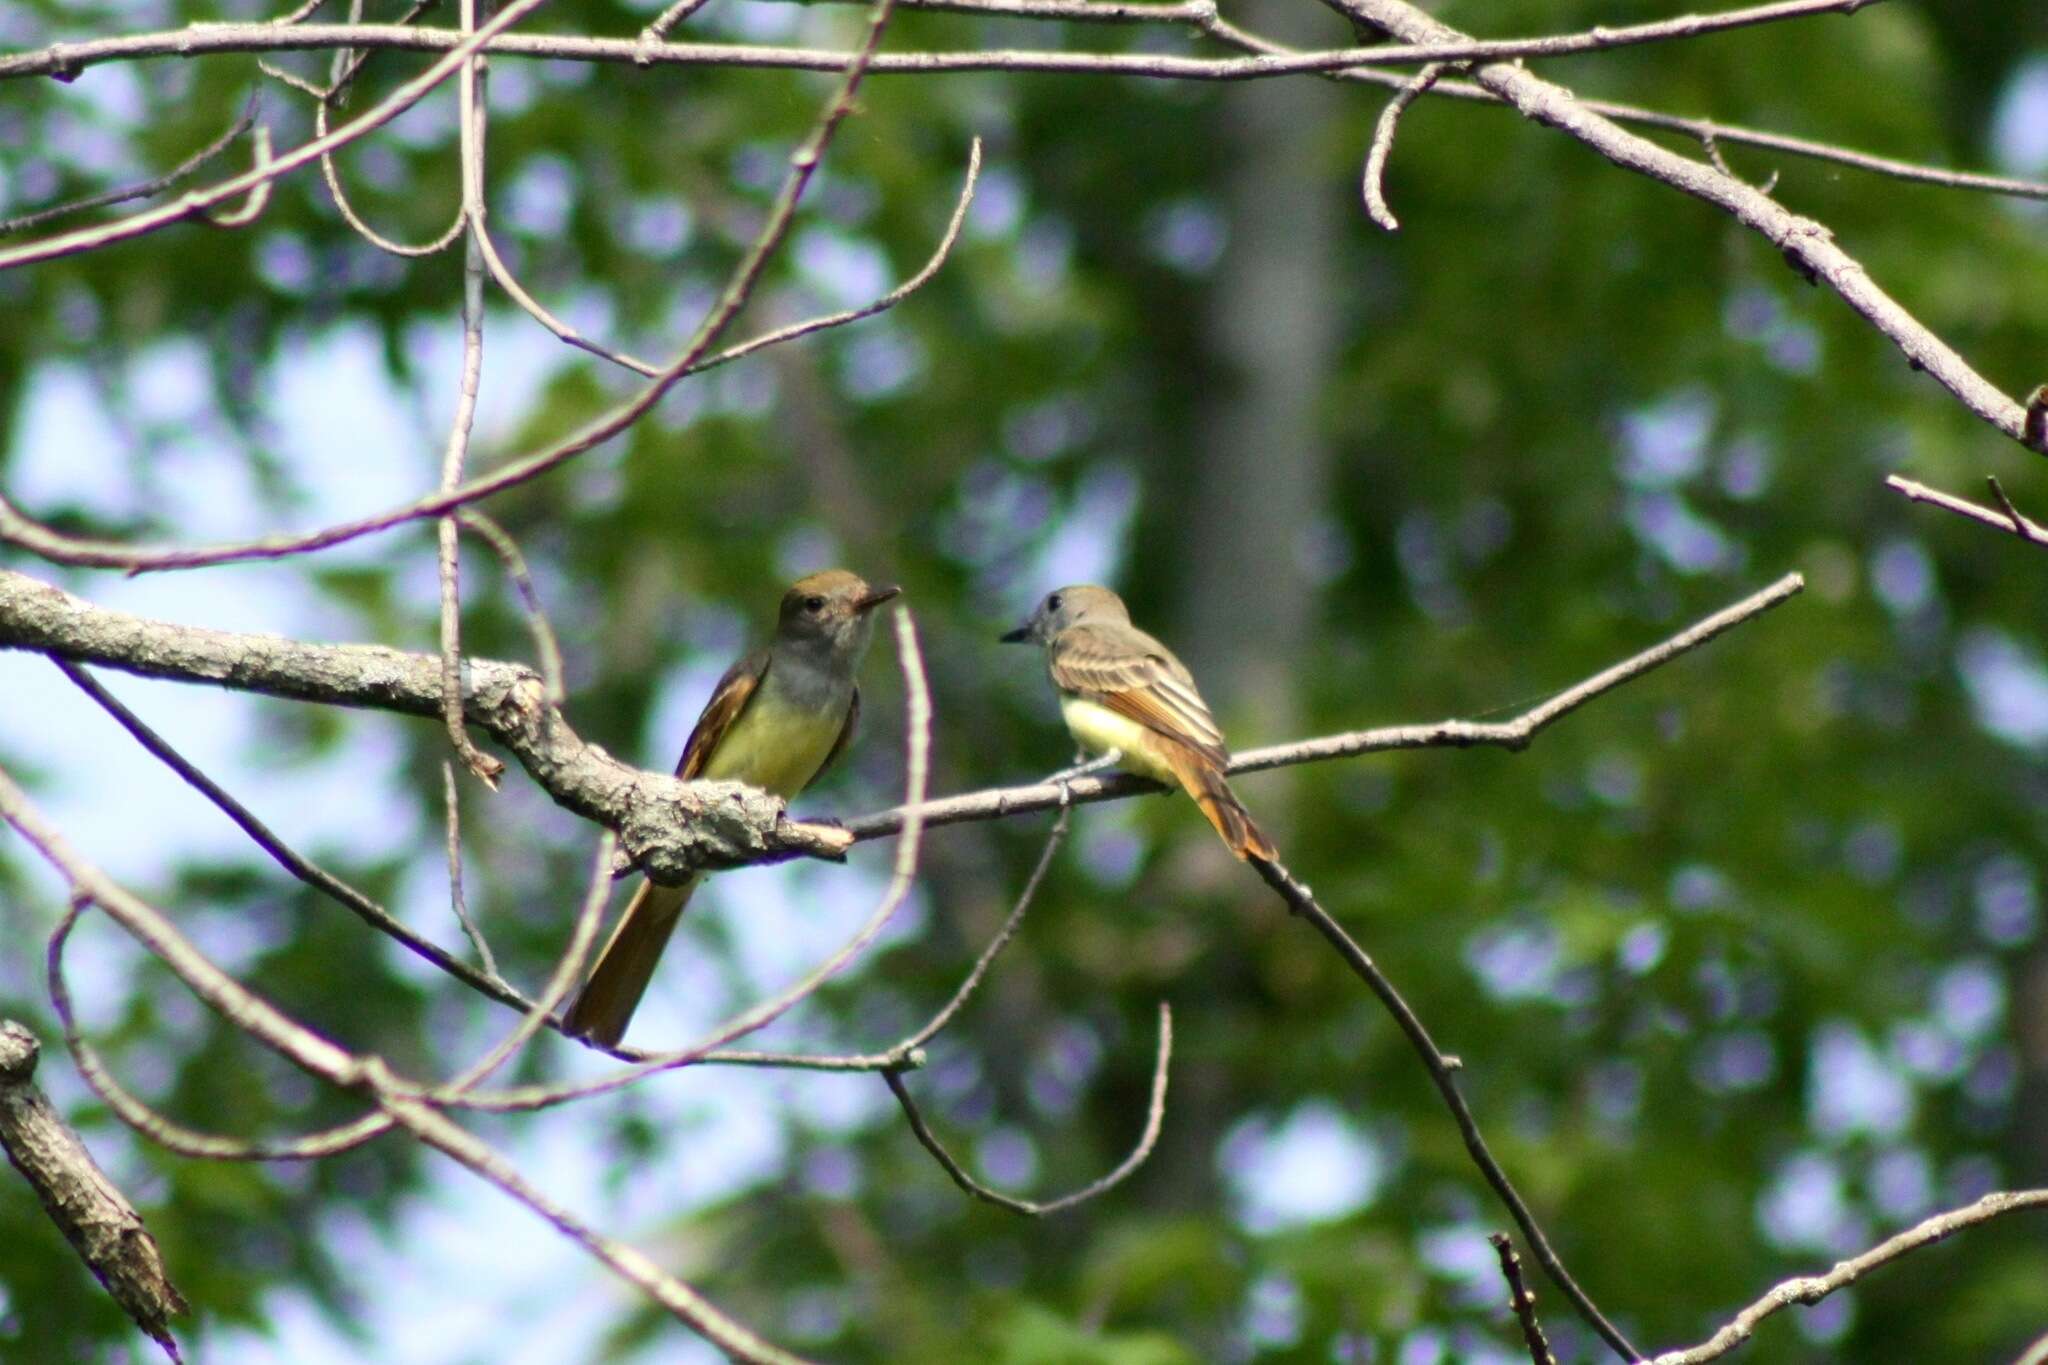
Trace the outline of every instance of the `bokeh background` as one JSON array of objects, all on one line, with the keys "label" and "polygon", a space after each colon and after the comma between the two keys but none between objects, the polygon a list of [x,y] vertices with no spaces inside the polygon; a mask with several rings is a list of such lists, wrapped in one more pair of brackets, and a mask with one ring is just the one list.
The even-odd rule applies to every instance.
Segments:
[{"label": "bokeh background", "polygon": [[[1380,95],[1309,79],[1226,86],[988,74],[871,79],[740,334],[869,299],[919,264],[942,228],[976,134],[989,162],[962,244],[940,277],[893,313],[692,380],[626,437],[489,505],[525,546],[568,655],[571,720],[614,752],[666,768],[720,669],[761,630],[786,579],[834,562],[907,586],[937,702],[936,791],[1031,778],[1069,757],[1037,663],[993,641],[1047,587],[1101,579],[1189,659],[1239,747],[1382,723],[1507,714],[1795,568],[1802,598],[1559,725],[1528,751],[1391,754],[1246,778],[1239,787],[1303,875],[1397,981],[1450,1052],[1494,1145],[1585,1286],[1646,1348],[1691,1342],[1765,1288],[1992,1188],[2048,1184],[2048,963],[2040,902],[2048,690],[2040,552],[1885,492],[1892,470],[1970,494],[1993,472],[2037,515],[2048,507],[2041,464],[1972,419],[1841,304],[1723,217],[1500,111],[1425,99],[1406,116],[1388,182],[1398,236],[1363,221],[1357,178]],[[1039,1223],[965,1200],[911,1138],[879,1079],[699,1068],[549,1114],[475,1121],[540,1183],[793,1350],[846,1362],[1512,1361],[1518,1355],[1485,1232],[1505,1228],[1409,1049],[1356,981],[1175,801],[1087,808],[1017,943],[911,1085],[964,1158],[1000,1188],[1049,1196],[1114,1165],[1140,1126],[1159,999],[1178,1010],[1171,1104],[1157,1154],[1125,1187]],[[200,541],[319,524],[406,500],[434,482],[457,375],[460,253],[405,263],[369,249],[302,175],[244,232],[187,227],[0,279],[0,486],[34,515],[103,535]],[[454,1166],[394,1138],[317,1166],[208,1165],[140,1143],[99,1106],[55,1049],[41,1079],[157,1231],[205,1360],[445,1362],[714,1359],[545,1226]],[[491,222],[529,287],[586,332],[654,356],[678,344],[752,230],[827,84],[792,74],[503,61],[491,70]],[[416,1074],[450,1071],[507,1017],[288,879],[34,656],[0,655],[0,755],[87,852],[303,1020]],[[1858,14],[1544,64],[1575,90],[1951,165],[2048,176],[2048,21],[2034,0],[1895,1]],[[438,726],[113,677],[116,691],[295,843],[449,944]],[[2048,377],[2048,215],[2029,205],[1726,147],[1735,169],[1826,224],[1908,307],[2011,393]],[[307,133],[305,101],[226,57],[113,66],[0,88],[0,216],[165,169],[220,132],[258,83],[282,146]],[[1745,1360],[2008,1361],[2048,1328],[2048,1229],[2028,1214],[1976,1230],[1763,1330]],[[185,1122],[252,1137],[306,1130],[352,1110],[236,1036],[103,922],[72,954],[85,1020],[128,1081]],[[431,649],[436,609],[431,531],[415,527],[300,560],[135,579],[0,558],[111,605],[192,623]],[[888,1043],[942,1002],[1022,885],[1047,817],[935,831],[915,900],[878,949],[762,1041],[834,1050]],[[793,979],[867,913],[890,851],[869,845],[849,865],[745,870],[701,895],[634,1031],[657,1046]],[[594,835],[514,773],[496,796],[463,779],[468,895],[513,978],[535,983],[561,944]],[[41,1363],[149,1357],[13,1177],[0,1180],[0,1357]],[[637,382],[493,307],[476,465],[570,428]],[[439,94],[342,159],[361,211],[397,237],[434,236],[455,208],[453,94]],[[0,842],[0,1009],[55,1042],[40,958],[63,888],[13,839]],[[902,687],[886,642],[869,661],[864,744],[798,810],[846,816],[893,802],[902,782]],[[0,47],[258,13],[250,4],[23,2],[0,11]],[[1181,36],[902,13],[890,46],[1182,48]],[[1440,17],[1491,36],[1664,18],[1642,0],[1448,0]],[[715,0],[688,27],[727,40],[845,44],[859,9]],[[490,557],[468,548],[466,642],[480,655],[529,656],[517,603]],[[1291,40],[1334,46],[1347,32],[1306,0],[1231,0],[1226,16]],[[630,36],[655,7],[559,0],[530,28]],[[522,1064],[526,1078],[594,1074],[587,1054],[549,1037]],[[1544,1320],[1567,1361],[1601,1354],[1541,1281]],[[388,54],[369,63],[355,109],[422,65]]]}]

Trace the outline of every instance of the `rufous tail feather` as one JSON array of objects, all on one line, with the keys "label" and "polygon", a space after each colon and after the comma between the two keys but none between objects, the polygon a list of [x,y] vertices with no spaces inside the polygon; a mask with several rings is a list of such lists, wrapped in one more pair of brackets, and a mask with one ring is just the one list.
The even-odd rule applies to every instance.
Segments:
[{"label": "rufous tail feather", "polygon": [[565,1032],[612,1048],[619,1044],[678,920],[694,889],[694,882],[673,886],[644,881],[617,924],[564,1020]]},{"label": "rufous tail feather", "polygon": [[1229,785],[1223,772],[1200,755],[1180,745],[1169,743],[1167,760],[1183,786],[1234,854],[1240,858],[1272,862],[1277,858],[1276,851]]}]

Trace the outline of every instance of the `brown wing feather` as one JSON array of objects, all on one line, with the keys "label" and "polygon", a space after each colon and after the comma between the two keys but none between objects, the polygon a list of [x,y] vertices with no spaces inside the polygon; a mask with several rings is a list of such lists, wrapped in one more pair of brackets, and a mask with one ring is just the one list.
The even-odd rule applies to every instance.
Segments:
[{"label": "brown wing feather", "polygon": [[767,673],[770,655],[765,648],[743,657],[722,676],[702,711],[687,741],[675,774],[685,780],[694,780],[700,776],[718,741],[739,718]]},{"label": "brown wing feather", "polygon": [[1226,781],[1229,758],[1223,736],[1187,669],[1162,643],[1133,627],[1109,628],[1077,626],[1063,633],[1047,660],[1054,684],[1064,691],[1084,696],[1150,729],[1165,740],[1160,755],[1231,850],[1240,857],[1273,861],[1276,851]]},{"label": "brown wing feather", "polygon": [[1062,690],[1089,698],[1187,747],[1219,767],[1227,765],[1228,757],[1223,735],[1184,666],[1162,644],[1132,627],[1115,630],[1079,625],[1064,632],[1047,657],[1053,683]]}]

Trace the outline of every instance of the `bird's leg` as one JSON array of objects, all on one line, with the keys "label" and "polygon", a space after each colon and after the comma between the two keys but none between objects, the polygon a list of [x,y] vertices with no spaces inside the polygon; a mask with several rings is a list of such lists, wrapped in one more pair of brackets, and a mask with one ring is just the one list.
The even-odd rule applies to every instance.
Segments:
[{"label": "bird's leg", "polygon": [[1085,753],[1076,751],[1076,765],[1051,774],[1045,781],[1058,786],[1060,791],[1060,804],[1063,808],[1070,804],[1071,798],[1070,781],[1113,767],[1120,763],[1123,756],[1121,750],[1114,748],[1093,759],[1086,759]]}]

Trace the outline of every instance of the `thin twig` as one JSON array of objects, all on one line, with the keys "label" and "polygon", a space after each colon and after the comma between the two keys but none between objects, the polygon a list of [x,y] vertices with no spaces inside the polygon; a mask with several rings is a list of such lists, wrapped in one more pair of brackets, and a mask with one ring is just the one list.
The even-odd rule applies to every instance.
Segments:
[{"label": "thin twig", "polygon": [[376,1110],[348,1122],[292,1139],[247,1140],[202,1132],[174,1121],[123,1087],[81,1032],[73,1006],[65,963],[70,936],[83,912],[92,906],[93,900],[76,896],[49,936],[46,955],[50,997],[74,1063],[82,1079],[119,1119],[153,1142],[178,1155],[216,1161],[303,1161],[323,1158],[351,1150],[390,1130],[393,1120]]},{"label": "thin twig", "polygon": [[[791,155],[790,168],[767,219],[679,357],[636,394],[566,439],[535,453],[507,462],[492,474],[383,513],[311,532],[197,549],[143,549],[70,539],[36,523],[0,496],[0,537],[60,562],[127,568],[131,571],[172,569],[252,559],[277,558],[327,547],[419,519],[437,516],[527,481],[607,441],[638,422],[681,379],[692,372],[752,295],[766,266],[787,235],[796,210],[837,127],[854,108],[853,100],[868,62],[874,57],[891,0],[885,0],[845,69],[845,75],[807,140]],[[477,31],[480,35],[503,22],[508,10]],[[529,5],[540,0],[514,0]]]},{"label": "thin twig", "polygon": [[218,807],[260,847],[292,875],[357,914],[365,923],[487,996],[517,1009],[530,1004],[496,974],[483,974],[409,928],[372,899],[297,853],[245,806],[182,755],[79,665],[58,656],[51,659],[70,681],[106,711],[146,749]]},{"label": "thin twig", "polygon": [[1004,923],[977,959],[971,971],[945,1005],[924,1025],[890,1048],[890,1054],[906,1061],[947,1026],[965,1005],[978,987],[996,958],[1013,938],[1048,872],[1069,828],[1071,809],[1063,808],[1049,833],[1039,858]]},{"label": "thin twig", "polygon": [[459,526],[483,539],[498,557],[520,600],[536,652],[536,665],[545,685],[545,695],[551,705],[559,707],[566,701],[563,660],[556,636],[524,557],[514,539],[491,517],[477,508],[465,507],[456,514]]},{"label": "thin twig", "polygon": [[[486,118],[481,57],[471,57],[458,77],[459,136],[463,218],[470,230],[465,256],[462,311],[462,353],[458,400],[443,453],[440,486],[444,492],[461,484],[481,382],[484,322],[482,245],[483,167]],[[505,768],[501,761],[480,752],[467,733],[461,681],[459,524],[453,515],[442,515],[437,526],[442,692],[442,716],[452,747],[467,769],[494,790]],[[475,0],[461,0],[461,23],[465,34],[475,31]]]},{"label": "thin twig", "polygon": [[[1196,80],[1254,79],[1309,71],[1567,56],[1643,44],[1690,39],[1717,32],[1827,13],[1851,13],[1879,0],[1786,0],[1746,9],[1560,35],[1485,40],[1457,37],[1280,57],[1194,58],[1156,54],[1002,50],[879,54],[868,67],[875,75],[993,70],[1104,73]],[[349,48],[436,52],[451,47],[456,30],[380,24],[299,25],[283,31],[264,24],[222,26],[86,40],[0,57],[0,80],[25,76],[71,74],[98,63],[152,56]],[[829,71],[843,69],[849,52],[749,44],[663,43],[566,35],[508,34],[489,43],[489,55],[661,65],[712,65]],[[1198,20],[1210,11],[1194,6],[1187,17]]]},{"label": "thin twig", "polygon": [[1305,919],[1338,953],[1383,1004],[1422,1061],[1457,1127],[1473,1162],[1515,1222],[1546,1273],[1585,1319],[1626,1361],[1643,1358],[1569,1274],[1535,1218],[1489,1148],[1455,1079],[1458,1060],[1441,1052],[1414,1011],[1374,961],[1316,901],[1308,888],[1278,863],[1252,859],[1252,865],[1295,914]]},{"label": "thin twig", "polygon": [[1537,1316],[1535,1295],[1525,1283],[1520,1262],[1509,1237],[1502,1233],[1494,1233],[1487,1238],[1496,1251],[1503,1277],[1510,1291],[1510,1306],[1519,1325],[1533,1365],[1557,1365]]},{"label": "thin twig", "polygon": [[235,140],[254,125],[260,102],[259,94],[253,92],[239,117],[225,132],[169,172],[154,178],[41,209],[0,222],[0,237],[16,234],[73,214],[155,195],[189,177],[228,149]]},{"label": "thin twig", "polygon": [[[686,1048],[651,1055],[609,1075],[581,1083],[519,1087],[496,1092],[468,1093],[448,1101],[452,1106],[501,1112],[535,1110],[619,1089],[657,1072],[695,1064],[710,1054],[767,1025],[810,996],[869,947],[900,909],[914,884],[922,839],[922,824],[914,816],[905,826],[892,865],[890,879],[870,916],[847,942],[795,983],[773,997],[746,1008]],[[915,630],[908,608],[898,605],[893,611],[897,650],[906,688],[906,793],[923,793],[929,774],[931,704]],[[913,796],[908,804],[914,809],[922,800]]]},{"label": "thin twig", "polygon": [[[225,229],[241,228],[255,222],[267,208],[270,200],[273,182],[265,178],[252,189],[243,205],[232,210],[207,210],[206,218],[213,226]],[[272,140],[267,124],[257,123],[252,136],[252,165],[258,169],[268,166],[272,159]]]},{"label": "thin twig", "polygon": [[1362,175],[1362,194],[1367,214],[1376,225],[1389,232],[1398,231],[1399,222],[1385,201],[1383,183],[1385,168],[1391,153],[1399,120],[1403,112],[1435,83],[1446,68],[1444,63],[1429,63],[1389,98],[1378,118]]},{"label": "thin twig", "polygon": [[1824,1275],[1792,1278],[1779,1283],[1715,1333],[1708,1341],[1692,1348],[1659,1354],[1650,1365],[1702,1365],[1723,1355],[1750,1338],[1758,1324],[1792,1304],[1810,1305],[1859,1280],[1871,1271],[1916,1250],[1941,1241],[1958,1232],[2012,1212],[2029,1209],[2048,1209],[2048,1188],[1990,1193],[1969,1205],[1933,1216],[1855,1257],[1839,1262]]},{"label": "thin twig", "polygon": [[477,956],[482,969],[491,977],[502,979],[493,953],[485,936],[471,915],[465,895],[461,846],[461,832],[458,789],[452,761],[442,762],[446,856],[451,909]]},{"label": "thin twig", "polygon": [[[1580,682],[1505,722],[1442,721],[1431,724],[1374,728],[1233,754],[1229,771],[1234,774],[1376,752],[1435,747],[1497,747],[1523,751],[1541,731],[1592,700],[1703,645],[1727,631],[1787,601],[1803,589],[1804,578],[1796,572],[1703,619],[1666,640]],[[1116,773],[969,793],[928,803],[919,814],[927,826],[991,819],[1073,803],[1092,803],[1158,791],[1158,786],[1143,777]],[[852,819],[844,826],[857,842],[893,834],[907,812],[899,808]]]},{"label": "thin twig", "polygon": [[[505,9],[471,35],[454,35],[443,56],[414,78],[398,86],[385,99],[338,130],[301,145],[263,165],[201,190],[189,191],[172,204],[111,222],[0,251],[0,269],[77,254],[146,235],[190,216],[252,192],[259,184],[287,173],[388,123],[427,95],[489,41],[547,0],[510,0]],[[315,31],[318,26],[277,27],[258,23],[248,27],[282,41],[267,44],[264,50],[295,49],[313,45],[296,42],[293,36]],[[201,43],[212,30],[200,26],[179,31]],[[15,58],[0,58],[0,74],[6,74]],[[61,64],[48,75],[68,69]]]},{"label": "thin twig", "polygon": [[1989,482],[2002,507],[1994,510],[1897,475],[1889,475],[1885,480],[1886,485],[1910,500],[1928,504],[2012,534],[2031,544],[2048,544],[2048,526],[2023,516],[2005,495],[2002,487],[1994,478]]},{"label": "thin twig", "polygon": [[366,1091],[393,1121],[522,1202],[727,1354],[753,1365],[797,1365],[799,1359],[763,1340],[637,1251],[602,1235],[532,1187],[503,1157],[434,1110],[407,1096],[421,1088],[396,1077],[379,1057],[358,1057],[295,1021],[213,964],[160,912],[126,891],[75,851],[6,772],[0,768],[0,816],[73,885],[75,902],[96,904],[180,978],[202,1000],[246,1035],[311,1074],[343,1088]]},{"label": "thin twig", "polygon": [[1032,1201],[1004,1194],[979,1182],[948,1152],[928,1126],[897,1070],[884,1070],[882,1076],[899,1103],[915,1136],[959,1187],[974,1198],[1028,1216],[1045,1216],[1097,1197],[1122,1182],[1150,1156],[1163,1125],[1172,1041],[1171,1010],[1164,1000],[1159,1005],[1158,1048],[1145,1124],[1136,1145],[1115,1168],[1082,1188],[1048,1201]]}]

